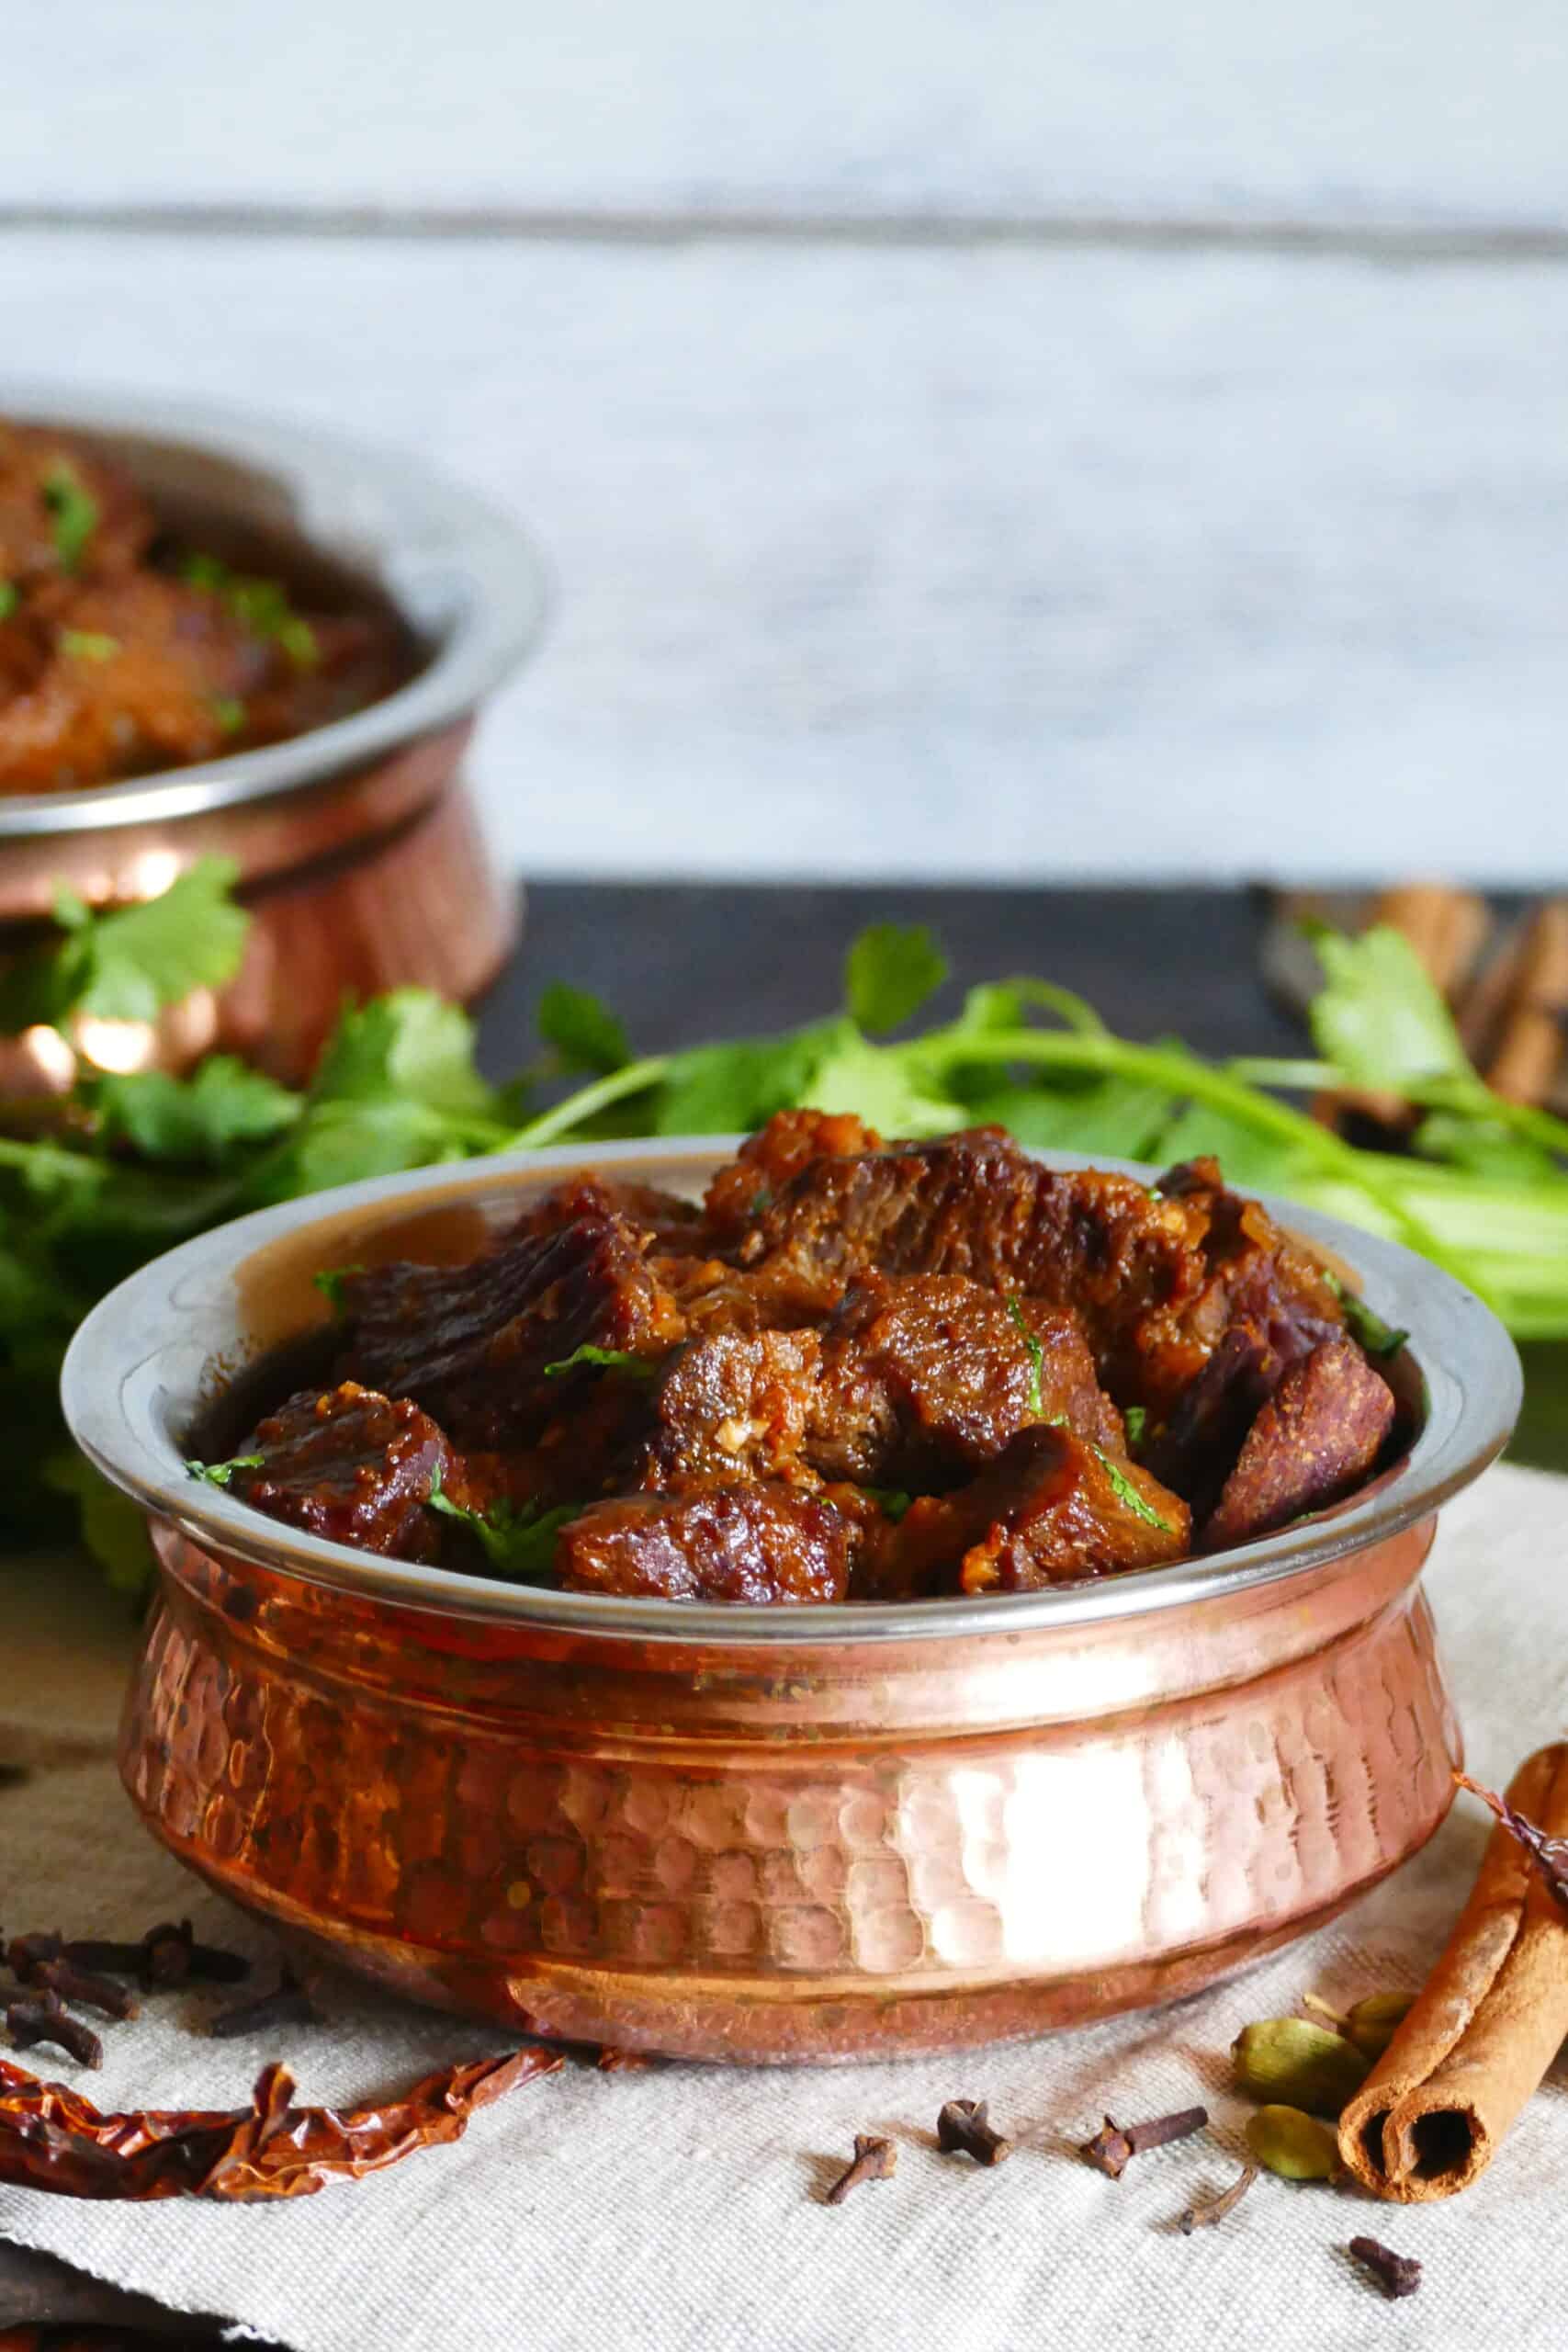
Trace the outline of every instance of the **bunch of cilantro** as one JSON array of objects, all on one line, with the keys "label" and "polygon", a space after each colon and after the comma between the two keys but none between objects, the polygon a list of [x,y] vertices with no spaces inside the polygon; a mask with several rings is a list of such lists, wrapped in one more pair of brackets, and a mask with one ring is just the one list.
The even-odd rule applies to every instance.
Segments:
[{"label": "bunch of cilantro", "polygon": [[[150,1566],[141,1519],[71,1449],[55,1402],[59,1367],[73,1329],[95,1299],[149,1257],[235,1214],[362,1178],[551,1142],[747,1130],[792,1104],[857,1114],[887,1135],[925,1136],[983,1121],[1005,1124],[1028,1146],[1160,1161],[1214,1152],[1235,1184],[1286,1194],[1407,1243],[1472,1283],[1523,1338],[1568,1336],[1568,1123],[1492,1094],[1467,1059],[1446,1006],[1397,933],[1317,938],[1325,982],[1311,1011],[1317,1059],[1208,1062],[1174,1039],[1139,1044],[1111,1033],[1080,997],[1027,977],[971,989],[953,1019],[908,1034],[947,972],[927,931],[879,924],[854,941],[846,958],[843,1009],[788,1034],[637,1057],[615,1013],[581,990],[556,984],[540,1003],[541,1054],[510,1086],[493,1087],[475,1069],[472,1025],[461,1010],[420,989],[404,989],[344,1010],[308,1088],[293,1091],[229,1055],[210,1055],[186,1077],[100,1070],[83,1053],[94,1020],[147,1021],[196,989],[222,987],[238,971],[247,928],[227,862],[205,860],[152,902],[100,915],[62,892],[56,937],[0,978],[0,1035],[51,1024],[76,1046],[78,1076],[66,1097],[0,1105],[0,1409],[9,1442],[3,1532],[15,1544],[79,1530],[118,1584],[139,1589]],[[1281,1096],[1339,1087],[1400,1094],[1420,1114],[1408,1155],[1356,1148]]]}]

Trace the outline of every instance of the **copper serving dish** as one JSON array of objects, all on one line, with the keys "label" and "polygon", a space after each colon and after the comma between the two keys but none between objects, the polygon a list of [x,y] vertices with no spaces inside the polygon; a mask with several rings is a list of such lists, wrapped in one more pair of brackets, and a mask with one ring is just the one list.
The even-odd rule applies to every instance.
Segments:
[{"label": "copper serving dish", "polygon": [[[515,891],[492,871],[459,764],[481,701],[525,655],[537,637],[544,602],[537,561],[516,526],[460,487],[400,455],[381,454],[331,434],[174,401],[130,402],[30,386],[0,390],[7,415],[57,426],[124,465],[186,541],[314,593],[327,605],[345,597],[389,608],[407,631],[412,675],[392,694],[352,716],[286,741],[152,776],[76,791],[0,797],[0,962],[35,939],[62,881],[96,906],[154,896],[203,854],[231,856],[254,920],[245,967],[230,989],[188,1000],[163,1025],[91,1040],[95,1055],[116,1069],[180,1064],[218,1045],[242,1051],[286,1079],[304,1076],[344,998],[414,981],[468,1000],[491,979],[515,939]],[[61,1080],[59,1038],[41,1037],[0,1070],[4,1087]]]},{"label": "copper serving dish", "polygon": [[701,2058],[821,2061],[946,2048],[1033,2031],[1184,1995],[1326,1919],[1420,1846],[1446,1813],[1460,1744],[1418,1580],[1439,1505],[1497,1453],[1520,1401],[1517,1359],[1495,1318],[1455,1282],[1392,1244],[1276,1204],[1277,1212],[1359,1271],[1371,1306],[1414,1335],[1403,1360],[1423,1394],[1420,1430],[1408,1455],[1349,1503],[1234,1553],[1074,1589],[903,1607],[725,1608],[542,1592],[373,1557],[271,1523],[181,1470],[247,1364],[325,1315],[315,1270],[407,1254],[459,1260],[538,1186],[591,1159],[681,1189],[699,1188],[723,1146],[677,1143],[549,1151],[369,1183],[258,1215],[186,1245],[136,1274],[86,1319],[64,1368],[65,1410],[86,1453],[153,1513],[162,1584],[122,1726],[123,1781],[151,1830],[212,1883],[342,1962],[413,1996],[542,2030]]}]

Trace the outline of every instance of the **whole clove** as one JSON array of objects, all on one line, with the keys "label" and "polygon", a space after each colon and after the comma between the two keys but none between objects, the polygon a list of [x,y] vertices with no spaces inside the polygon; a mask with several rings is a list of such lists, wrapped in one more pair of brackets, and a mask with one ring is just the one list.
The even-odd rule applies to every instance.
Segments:
[{"label": "whole clove", "polygon": [[241,1982],[249,1973],[249,1963],[237,1954],[197,1942],[189,1917],[179,1921],[161,1923],[150,1929],[142,1939],[140,1975],[144,1990],[166,1989],[194,1980],[224,1983]]},{"label": "whole clove", "polygon": [[1247,2162],[1238,2177],[1226,2189],[1205,2200],[1196,2200],[1183,2211],[1179,2219],[1179,2225],[1183,2234],[1190,2235],[1198,2229],[1216,2225],[1234,2210],[1258,2179],[1258,2167]]},{"label": "whole clove", "polygon": [[137,2018],[141,2006],[133,1995],[114,1978],[89,1971],[64,1958],[36,1961],[28,1971],[24,1982],[55,1992],[62,2001],[92,2008],[115,2021]]},{"label": "whole clove", "polygon": [[1120,2178],[1132,2156],[1186,2137],[1204,2128],[1209,2120],[1207,2109],[1198,2106],[1122,2129],[1107,2115],[1102,2131],[1079,2149],[1086,2160],[1114,2180]]},{"label": "whole clove", "polygon": [[897,2165],[897,2148],[894,2143],[883,2137],[857,2134],[854,2143],[855,2152],[854,2160],[827,2192],[826,2202],[836,2205],[843,2202],[853,2189],[864,2182],[887,2179],[895,2175]]},{"label": "whole clove", "polygon": [[14,2046],[20,2051],[44,2042],[58,2047],[81,2064],[95,2070],[102,2066],[102,2041],[83,2021],[70,2015],[57,1994],[46,1989],[36,1996],[13,2002],[6,2009],[6,2020]]},{"label": "whole clove", "polygon": [[989,2166],[1001,2163],[1013,2153],[1013,2143],[989,2124],[987,2102],[955,2098],[945,2103],[940,2110],[936,2127],[938,2144],[942,2153],[965,2153],[980,2165]]},{"label": "whole clove", "polygon": [[22,1982],[29,1981],[32,1969],[42,1962],[60,1959],[66,1949],[61,1933],[41,1931],[13,1937],[6,1947],[6,1960],[12,1973]]},{"label": "whole clove", "polygon": [[269,1991],[221,2011],[210,2020],[208,2030],[212,2037],[221,2039],[241,2038],[251,2033],[280,2026],[315,2023],[320,2017],[306,1989],[288,1968],[284,1967],[278,1984]]},{"label": "whole clove", "polygon": [[158,1923],[134,1942],[106,1939],[82,1939],[66,1941],[57,1954],[89,1971],[135,1976],[145,1992],[171,1989],[192,1980],[217,1983],[239,1983],[249,1974],[249,1962],[234,1952],[196,1942],[191,1920]]},{"label": "whole clove", "polygon": [[1416,2293],[1421,2284],[1422,2266],[1418,2259],[1401,2256],[1370,2236],[1359,2235],[1348,2241],[1348,2251],[1376,2280],[1388,2299],[1395,2301]]}]

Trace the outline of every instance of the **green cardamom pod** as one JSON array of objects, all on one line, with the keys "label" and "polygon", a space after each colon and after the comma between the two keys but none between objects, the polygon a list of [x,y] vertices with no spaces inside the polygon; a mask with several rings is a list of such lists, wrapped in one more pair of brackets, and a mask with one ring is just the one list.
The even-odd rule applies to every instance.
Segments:
[{"label": "green cardamom pod", "polygon": [[1336,2136],[1324,2122],[1289,2105],[1271,2104],[1259,2109],[1247,2121],[1245,2136],[1249,2151],[1260,2165],[1278,2176],[1293,2180],[1328,2179],[1340,2168]]},{"label": "green cardamom pod", "polygon": [[1247,2026],[1233,2045],[1233,2059],[1238,2086],[1255,2097],[1336,2118],[1371,2071],[1368,2054],[1345,2037],[1297,2016],[1261,2021]]},{"label": "green cardamom pod", "polygon": [[1354,2005],[1348,2013],[1345,2028],[1352,2042],[1374,2063],[1385,2052],[1395,2030],[1414,2005],[1415,1994],[1401,1992],[1370,1996]]}]

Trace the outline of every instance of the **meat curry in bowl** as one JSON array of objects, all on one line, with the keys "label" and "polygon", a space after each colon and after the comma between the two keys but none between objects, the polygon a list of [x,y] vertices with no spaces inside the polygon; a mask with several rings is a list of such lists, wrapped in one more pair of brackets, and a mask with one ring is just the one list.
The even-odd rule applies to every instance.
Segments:
[{"label": "meat curry in bowl", "polygon": [[1401,1449],[1414,1424],[1387,1377],[1400,1338],[1368,1320],[1331,1267],[1201,1160],[1168,1170],[1154,1187],[1117,1171],[1046,1169],[996,1128],[892,1146],[852,1117],[786,1111],[716,1170],[701,1203],[590,1169],[552,1188],[461,1263],[394,1262],[322,1270],[334,1322],[314,1345],[311,1374],[261,1368],[225,1410],[231,1450],[189,1466],[251,1509],[309,1533],[387,1556],[576,1593],[671,1601],[894,1604],[1011,1593],[1128,1575],[1247,1543],[1352,1493]]}]

